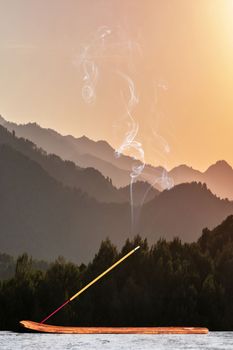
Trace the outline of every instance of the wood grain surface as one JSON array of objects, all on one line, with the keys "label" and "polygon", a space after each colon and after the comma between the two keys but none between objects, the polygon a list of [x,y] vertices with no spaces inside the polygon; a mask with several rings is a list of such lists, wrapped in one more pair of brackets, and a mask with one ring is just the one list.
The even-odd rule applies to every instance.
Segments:
[{"label": "wood grain surface", "polygon": [[20,325],[24,328],[28,330],[46,333],[53,333],[76,334],[208,334],[208,328],[194,327],[77,327],[57,326],[39,323],[27,320],[22,320],[24,321],[20,321]]}]

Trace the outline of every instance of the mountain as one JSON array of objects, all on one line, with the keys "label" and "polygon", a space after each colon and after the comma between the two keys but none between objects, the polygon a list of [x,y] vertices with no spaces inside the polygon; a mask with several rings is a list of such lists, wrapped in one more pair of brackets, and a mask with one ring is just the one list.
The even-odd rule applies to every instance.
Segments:
[{"label": "mountain", "polygon": [[224,160],[220,160],[215,163],[208,168],[205,172],[201,172],[185,165],[183,165],[176,167],[169,172],[169,175],[173,178],[175,186],[177,184],[194,181],[199,182],[206,183],[208,187],[215,194],[221,198],[227,198],[231,200],[233,199],[233,170],[231,166]]},{"label": "mountain", "polygon": [[[84,136],[77,138],[70,135],[64,136],[51,129],[42,128],[42,127],[35,123],[22,124],[18,125],[15,123],[9,122],[0,116],[0,124],[7,128],[10,131],[14,131],[17,136],[29,139],[39,147],[50,153],[59,155],[63,159],[73,161],[82,168],[91,167],[97,169],[106,177],[110,178],[117,188],[127,186],[130,182],[130,176],[135,160],[129,156],[123,155],[116,157],[115,150],[105,141],[94,141]],[[146,165],[142,175],[138,179],[138,180],[150,182],[151,184],[155,183],[157,178],[161,178],[164,171],[164,169],[160,167],[156,168]],[[161,185],[157,184],[157,188],[161,189]]]},{"label": "mountain", "polygon": [[[105,177],[109,177],[112,181],[113,185],[119,188],[126,186],[130,183],[130,174],[134,160],[130,157],[122,155],[118,158],[115,155],[115,150],[105,141],[95,141],[91,140],[85,136],[77,138],[70,135],[64,136],[51,129],[46,129],[41,127],[35,123],[31,123],[23,125],[19,125],[7,121],[0,116],[0,124],[4,125],[10,131],[14,130],[17,136],[24,137],[34,142],[37,146],[42,148],[49,153],[53,153],[58,155],[63,159],[72,161],[84,168],[91,167],[100,171]],[[140,181],[148,181],[152,186],[160,190],[171,186],[167,181],[167,177],[170,177],[175,185],[193,181],[205,183],[212,192],[221,198],[227,198],[233,201],[233,170],[227,162],[223,161],[219,161],[215,164],[210,166],[205,172],[201,172],[185,165],[177,166],[167,173],[163,167],[156,167],[146,164],[143,173],[137,180]]]},{"label": "mountain", "polygon": [[130,171],[122,169],[109,162],[94,156],[90,154],[84,153],[86,154],[79,155],[77,161],[78,165],[84,168],[89,167],[93,167],[99,170],[103,175],[108,177],[111,178],[113,184],[117,187],[123,187],[128,185],[130,181]]},{"label": "mountain", "polygon": [[[133,202],[135,206],[141,206],[145,203],[150,201],[160,194],[160,191],[159,191],[151,186],[148,182],[138,181],[134,183],[132,187],[133,191]],[[130,184],[126,186],[119,189],[119,192],[125,200],[126,201],[129,197],[130,199]]]},{"label": "mountain", "polygon": [[[0,144],[7,144],[39,163],[51,176],[66,185],[80,189],[96,199],[100,202],[114,202],[118,203],[130,201],[130,195],[129,190],[118,189],[113,186],[110,178],[105,178],[100,172],[93,168],[80,168],[70,161],[64,161],[58,156],[51,154],[47,154],[42,149],[38,149],[31,141],[16,137],[12,132],[10,132],[4,127],[0,126]],[[142,200],[146,202],[153,198],[153,194],[159,192],[153,188],[147,183],[143,183],[138,182],[133,185],[134,196],[136,199],[135,203],[139,205]]]},{"label": "mountain", "polygon": [[128,204],[113,204],[100,203],[74,188],[66,187],[49,175],[39,164],[7,145],[1,144],[0,149],[0,220],[1,224],[0,235],[0,242],[1,252],[16,255],[27,252],[37,258],[50,260],[60,255],[79,262],[90,260],[102,240],[109,236],[117,244],[122,244],[129,233],[130,210]]},{"label": "mountain", "polygon": [[100,172],[93,168],[85,168],[85,169],[77,167],[72,161],[64,161],[59,157],[55,155],[49,154],[42,150],[37,148],[31,141],[16,137],[13,133],[9,132],[6,128],[0,126],[0,144],[7,144],[18,151],[40,164],[52,177],[66,185],[77,188],[81,190],[101,202],[118,202],[129,201],[129,199],[122,198],[122,196],[112,184],[110,180],[105,178]]},{"label": "mountain", "polygon": [[25,138],[31,141],[36,144],[38,148],[41,148],[49,153],[59,155],[63,159],[72,161],[76,154],[77,154],[77,150],[68,143],[64,137],[55,131],[51,129],[45,129],[41,128],[38,124],[34,123],[30,123],[23,125],[18,125],[15,123],[6,121],[1,115],[0,117],[0,124],[12,132],[13,131],[15,132],[16,136]]},{"label": "mountain", "polygon": [[191,242],[196,240],[203,227],[213,228],[227,216],[233,214],[233,203],[228,200],[221,200],[210,191],[205,184],[195,183],[187,183],[178,185],[169,190],[165,190],[151,201],[144,205],[142,210],[139,231],[144,233],[148,239],[152,242],[161,237],[166,237],[167,239],[171,239],[175,236],[179,237],[184,241]]},{"label": "mountain", "polygon": [[[204,227],[211,229],[227,216],[233,214],[233,203],[228,200],[222,200],[211,193],[207,186],[200,183],[184,183],[159,193],[144,182],[138,182],[133,185],[133,194],[134,204],[141,204],[141,197],[145,191],[149,193],[144,205],[134,209],[135,223],[132,233],[130,226],[129,186],[118,189],[112,185],[111,179],[107,179],[98,171],[92,168],[82,169],[70,161],[65,161],[55,155],[48,154],[30,141],[16,137],[14,132],[0,126],[0,220],[1,224],[0,235],[1,252],[16,255],[26,251],[36,258],[50,260],[61,254],[75,261],[89,261],[101,242],[107,236],[118,246],[123,244],[125,238],[138,233],[148,237],[151,243],[161,237],[170,239],[177,235],[185,242],[195,241]],[[225,162],[220,162],[209,168],[205,175],[216,179],[224,168],[230,179],[231,169]],[[97,143],[84,138],[78,142],[89,151],[94,144],[98,144],[99,150],[95,152],[95,157],[107,145],[103,142]],[[148,165],[147,174],[153,174],[154,168]],[[105,155],[110,154],[109,147]],[[187,167],[186,172],[193,173]]]},{"label": "mountain", "polygon": [[[68,136],[61,136],[67,139],[76,147],[79,154],[76,158],[76,163],[84,167],[91,166],[99,170],[103,174],[111,178],[114,185],[119,188],[126,186],[130,183],[132,168],[136,165],[142,164],[133,158],[125,155],[116,156],[115,150],[107,142],[102,140],[98,141],[94,141],[84,136],[76,138],[70,135]],[[166,171],[163,167],[154,167],[146,163],[141,175],[137,177],[136,181],[148,182],[159,190],[163,190],[166,185],[163,177]]]},{"label": "mountain", "polygon": [[173,179],[175,184],[179,184],[189,182],[189,183],[194,181],[198,182],[201,181],[202,177],[202,173],[200,171],[193,169],[193,168],[183,164],[173,168],[169,173],[169,174],[172,178]]},{"label": "mountain", "polygon": [[[198,243],[203,251],[206,252],[208,251],[212,257],[216,257],[216,255],[218,255],[222,252],[224,252],[224,248],[229,247],[228,252],[225,248],[225,253],[229,253],[231,254],[227,256],[230,257],[231,263],[231,267],[232,265],[232,256],[233,236],[233,215],[228,216],[223,222],[212,230],[210,230],[207,228],[204,229],[202,234],[198,241]],[[218,262],[220,262],[220,259],[218,259]]]},{"label": "mountain", "polygon": [[233,203],[227,200],[221,200],[215,196],[203,185],[194,183],[180,185],[156,195],[154,199],[144,205],[138,213],[138,224],[132,233],[130,227],[130,208],[128,203],[101,203],[90,197],[78,189],[65,186],[54,178],[37,162],[6,144],[0,144],[0,220],[1,224],[0,235],[0,242],[1,252],[9,254],[16,255],[27,252],[36,258],[50,260],[60,255],[77,262],[86,262],[91,259],[99,246],[100,242],[108,236],[113,242],[119,246],[123,244],[126,238],[138,233],[149,238],[152,243],[160,237],[169,239],[176,235],[184,241],[196,240],[203,227],[211,228],[224,219],[228,215],[233,213]]},{"label": "mountain", "polygon": [[213,165],[208,168],[203,175],[203,180],[208,186],[210,188],[222,198],[226,198],[233,199],[233,170],[231,166],[225,161],[224,160],[220,160]]}]

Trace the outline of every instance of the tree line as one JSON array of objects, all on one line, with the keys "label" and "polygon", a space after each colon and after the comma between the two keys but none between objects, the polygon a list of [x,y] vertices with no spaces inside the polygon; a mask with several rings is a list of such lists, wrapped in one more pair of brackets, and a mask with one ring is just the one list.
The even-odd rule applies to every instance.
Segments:
[{"label": "tree line", "polygon": [[229,216],[222,224],[212,231],[204,229],[202,235],[196,243],[182,243],[178,237],[169,242],[161,239],[149,247],[146,239],[137,236],[132,240],[127,240],[120,252],[108,238],[101,243],[99,251],[88,265],[77,265],[59,257],[55,262],[48,264],[46,269],[36,269],[32,258],[25,254],[19,256],[16,262],[14,277],[0,281],[0,330],[19,330],[18,321],[25,319],[33,320],[39,322],[46,316],[90,281],[125,254],[138,245],[140,249],[114,270],[63,309],[49,320],[49,324],[81,326],[205,326],[212,330],[233,330],[233,277],[233,216]]}]

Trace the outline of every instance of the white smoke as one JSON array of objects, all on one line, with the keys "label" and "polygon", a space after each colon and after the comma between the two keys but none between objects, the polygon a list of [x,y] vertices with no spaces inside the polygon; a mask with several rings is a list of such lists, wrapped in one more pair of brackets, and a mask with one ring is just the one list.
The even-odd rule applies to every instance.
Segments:
[{"label": "white smoke", "polygon": [[139,124],[135,120],[132,113],[134,109],[139,102],[139,99],[137,95],[134,83],[131,78],[127,75],[120,72],[119,74],[124,78],[127,83],[129,91],[129,98],[126,104],[126,113],[128,120],[128,126],[129,130],[127,131],[122,143],[118,148],[115,153],[118,158],[122,154],[126,153],[128,151],[132,152],[133,151],[135,163],[133,164],[131,173],[130,174],[131,179],[130,182],[130,194],[131,216],[131,225],[133,230],[134,220],[134,209],[133,188],[133,184],[136,178],[141,175],[145,166],[145,162],[144,151],[141,143],[136,140],[137,135],[139,130]]},{"label": "white smoke", "polygon": [[[122,141],[114,154],[118,157],[127,152],[133,157],[134,161],[130,174],[130,194],[131,216],[131,221],[133,226],[134,217],[133,183],[137,177],[141,175],[145,166],[144,151],[141,143],[136,139],[139,129],[139,124],[135,119],[133,115],[133,111],[139,103],[139,99],[134,82],[131,76],[134,67],[135,55],[142,56],[142,50],[138,42],[127,39],[126,35],[118,28],[114,31],[107,26],[102,26],[92,36],[88,44],[83,46],[80,53],[75,58],[75,63],[79,68],[81,72],[83,81],[81,93],[83,100],[87,103],[93,103],[96,98],[96,90],[101,71],[100,67],[103,66],[103,61],[110,60],[113,75],[114,73],[121,77],[123,82],[127,84],[128,92],[126,97],[122,92],[122,97],[125,108],[125,118],[127,121],[127,130]],[[119,60],[124,61],[125,68],[123,72],[119,70]]]},{"label": "white smoke", "polygon": [[83,84],[81,93],[84,101],[87,103],[91,103],[95,101],[96,97],[96,88],[99,77],[99,69],[98,64],[95,59],[99,57],[104,57],[104,53],[106,46],[106,37],[111,34],[111,30],[106,26],[104,26],[99,28],[96,34],[92,38],[90,43],[82,48],[81,53],[75,58],[74,63],[80,67],[81,67]]},{"label": "white smoke", "polygon": [[[139,98],[135,82],[133,78],[136,68],[135,64],[137,57],[142,57],[143,51],[139,43],[135,41],[130,40],[126,34],[119,28],[112,29],[107,26],[101,26],[91,37],[88,44],[83,46],[80,53],[75,58],[75,63],[80,69],[82,80],[81,94],[84,101],[89,104],[93,103],[96,99],[96,94],[98,82],[105,67],[103,63],[108,62],[113,76],[116,75],[121,78],[124,88],[121,92],[121,95],[125,111],[121,117],[125,122],[127,129],[124,133],[123,138],[115,152],[116,158],[126,153],[134,159],[130,173],[130,195],[131,217],[131,226],[132,232],[135,221],[134,213],[135,209],[133,187],[136,180],[142,175],[145,168],[145,156],[143,146],[138,140],[138,136],[140,128],[139,122],[136,120],[135,113],[139,104]],[[170,148],[168,143],[159,130],[159,118],[155,118],[156,120],[155,126],[151,128],[153,139],[156,145],[156,150],[157,158],[164,161],[170,152]],[[170,188],[174,185],[165,168],[160,175],[153,178],[148,179],[152,187],[158,185],[163,189]],[[154,111],[157,117],[156,110],[159,98],[159,91],[167,92],[168,88],[166,81],[160,80],[156,85],[154,100]],[[145,193],[142,199],[141,204],[142,206],[150,190],[150,187]]]},{"label": "white smoke", "polygon": [[165,137],[159,132],[161,115],[158,113],[159,105],[159,91],[163,93],[164,93],[169,90],[168,89],[168,85],[166,81],[162,80],[160,80],[157,84],[157,88],[155,91],[155,97],[154,101],[156,110],[157,110],[156,117],[155,126],[152,130],[153,139],[154,139],[156,145],[156,149],[157,157],[163,164],[163,169],[161,174],[162,175],[157,178],[154,179],[153,184],[154,186],[157,182],[158,183],[161,189],[170,189],[174,186],[174,182],[172,178],[170,177],[168,172],[167,169],[167,158],[171,151],[170,145],[168,143]]},{"label": "white smoke", "polygon": [[171,151],[171,147],[161,131],[161,122],[164,118],[160,109],[161,109],[159,105],[161,94],[165,95],[164,94],[168,91],[169,87],[165,80],[153,81],[153,88],[150,90],[154,92],[150,100],[151,104],[151,108],[148,114],[151,118],[151,121],[149,130],[150,138],[148,135],[148,139],[150,139],[150,154],[154,155],[155,162],[157,163],[157,171],[152,171],[148,173],[146,170],[143,174],[143,179],[149,183],[150,185],[145,192],[142,197],[140,204],[142,207],[144,203],[150,192],[155,188],[160,190],[171,189],[174,185],[173,178],[169,174],[167,161]]}]

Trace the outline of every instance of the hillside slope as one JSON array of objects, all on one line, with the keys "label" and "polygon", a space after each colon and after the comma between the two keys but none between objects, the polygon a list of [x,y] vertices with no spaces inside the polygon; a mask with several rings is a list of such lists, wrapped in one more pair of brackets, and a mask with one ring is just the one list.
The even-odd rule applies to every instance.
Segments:
[{"label": "hillside slope", "polygon": [[[35,123],[31,123],[23,125],[19,125],[15,123],[9,122],[0,116],[0,124],[4,125],[10,131],[14,130],[17,136],[25,137],[33,141],[39,147],[41,147],[48,152],[56,154],[66,160],[70,160],[82,167],[91,167],[97,169],[106,177],[111,178],[114,186],[119,187],[127,186],[130,182],[130,174],[133,163],[133,158],[123,155],[118,158],[115,155],[115,150],[105,141],[94,141],[85,136],[77,138],[71,135],[64,136],[53,130],[44,128]],[[227,198],[233,201],[233,169],[226,161],[221,160],[210,166],[207,170],[203,172],[196,170],[191,167],[184,164],[176,167],[169,171],[168,175],[172,180],[175,185],[188,182],[199,182],[206,183],[208,187],[213,193],[222,198]],[[162,167],[156,167],[146,164],[143,173],[137,180],[142,181],[147,181],[155,187],[160,190],[167,188],[166,180],[163,179],[163,174],[166,174],[166,170]]]},{"label": "hillside slope", "polygon": [[0,235],[0,246],[2,252],[17,255],[23,252],[27,252],[37,258],[49,260],[61,255],[75,261],[88,261],[94,253],[102,240],[109,236],[116,244],[123,243],[125,235],[129,234],[129,206],[125,204],[102,204],[90,198],[79,190],[65,187],[53,178],[37,163],[6,145],[0,145],[0,220],[1,224]]},{"label": "hillside slope", "polygon": [[200,233],[203,227],[213,228],[227,216],[233,214],[233,202],[226,200],[222,200],[212,194],[205,184],[197,183],[192,183],[180,184],[169,190],[164,191],[160,195],[155,197],[152,201],[144,205],[141,215],[140,226],[140,230],[152,241],[164,236],[169,239],[178,236],[184,241],[188,242],[195,241]]}]

